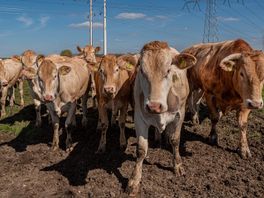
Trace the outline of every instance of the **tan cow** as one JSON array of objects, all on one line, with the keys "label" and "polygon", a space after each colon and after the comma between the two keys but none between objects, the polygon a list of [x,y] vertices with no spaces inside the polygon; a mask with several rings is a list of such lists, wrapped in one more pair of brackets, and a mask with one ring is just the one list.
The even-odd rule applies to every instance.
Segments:
[{"label": "tan cow", "polygon": [[131,98],[132,87],[133,81],[133,75],[138,58],[135,56],[131,56],[129,61],[126,56],[122,56],[118,58],[113,55],[107,55],[102,58],[99,68],[98,72],[95,72],[95,80],[96,90],[98,105],[99,116],[98,125],[98,130],[102,129],[101,130],[101,137],[97,153],[105,152],[106,146],[106,134],[108,127],[108,122],[107,109],[112,109],[112,116],[111,123],[114,123],[118,114],[118,111],[120,111],[119,119],[120,135],[120,149],[126,149],[125,124],[128,106]]},{"label": "tan cow", "polygon": [[174,172],[180,175],[184,174],[184,170],[179,152],[180,137],[180,133],[185,114],[185,106],[189,90],[186,69],[195,64],[196,60],[192,55],[182,53],[180,54],[176,49],[170,48],[166,42],[154,41],[145,45],[141,51],[139,70],[136,77],[134,90],[135,108],[135,113],[134,118],[138,144],[137,147],[137,160],[132,174],[129,180],[127,189],[130,196],[136,196],[139,190],[139,186],[142,175],[142,165],[148,150],[148,130],[150,126],[156,127],[161,134],[166,128],[166,132],[169,136],[173,151],[173,164]]},{"label": "tan cow", "polygon": [[65,112],[67,112],[67,117],[65,123],[65,129],[67,134],[66,141],[66,150],[69,151],[72,149],[72,145],[71,130],[68,128],[75,122],[76,101],[80,98],[82,98],[82,103],[83,117],[82,122],[83,126],[87,126],[87,103],[89,87],[89,81],[90,71],[85,61],[77,57],[72,58],[66,57],[62,57],[58,55],[52,55],[45,58],[42,56],[38,57],[36,62],[38,67],[37,74],[33,72],[36,76],[38,86],[40,89],[41,97],[41,101],[44,101],[48,109],[51,116],[53,127],[54,132],[52,146],[53,150],[58,149],[59,145],[59,119],[61,115]]},{"label": "tan cow", "polygon": [[220,117],[220,111],[225,113],[231,110],[237,110],[237,117],[241,133],[240,146],[240,151],[241,157],[246,158],[251,156],[250,150],[248,144],[246,135],[247,131],[247,120],[251,109],[259,109],[263,107],[263,102],[261,94],[264,81],[264,54],[260,51],[253,50],[249,44],[242,39],[235,40],[216,43],[201,44],[195,45],[183,51],[184,52],[194,55],[198,59],[197,63],[188,73],[191,86],[193,90],[202,89],[205,93],[206,101],[211,114],[212,127],[210,134],[210,140],[212,144],[217,144],[217,130],[216,126]]},{"label": "tan cow", "polygon": [[41,103],[43,103],[43,101],[41,99],[41,95],[39,86],[37,80],[38,82],[37,76],[37,72],[38,68],[36,62],[37,58],[37,54],[32,50],[27,50],[22,53],[21,60],[23,67],[22,75],[27,79],[30,90],[30,93],[32,97],[34,104],[36,112],[36,121],[35,125],[38,127],[40,127],[42,123],[41,114]]},{"label": "tan cow", "polygon": [[7,95],[9,95],[10,99],[10,104],[11,108],[13,107],[14,103],[14,86],[17,82],[18,83],[20,96],[20,105],[24,107],[23,90],[23,81],[19,78],[21,77],[22,65],[20,61],[20,57],[18,56],[13,56],[12,58],[4,59],[5,60],[0,60],[0,83],[1,91],[0,89],[1,95],[1,113],[0,117],[6,115],[5,105],[6,103]]},{"label": "tan cow", "polygon": [[100,47],[98,45],[95,49],[94,47],[90,45],[86,45],[86,46],[82,48],[78,46],[77,45],[77,50],[78,50],[80,54],[77,56],[84,59],[88,64],[91,70],[91,88],[93,103],[93,107],[96,107],[96,94],[95,87],[94,76],[94,72],[98,70],[99,65],[101,61],[101,57],[97,57],[96,54],[97,53],[100,51]]}]

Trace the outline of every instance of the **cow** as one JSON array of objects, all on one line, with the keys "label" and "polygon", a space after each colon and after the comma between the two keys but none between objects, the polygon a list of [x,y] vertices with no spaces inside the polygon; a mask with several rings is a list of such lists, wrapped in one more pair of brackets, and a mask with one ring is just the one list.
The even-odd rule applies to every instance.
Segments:
[{"label": "cow", "polygon": [[87,126],[87,103],[89,87],[89,83],[90,71],[85,61],[77,57],[70,58],[57,55],[51,55],[46,57],[42,56],[38,56],[36,61],[37,69],[37,74],[34,70],[31,74],[36,80],[37,85],[40,89],[41,96],[39,100],[44,101],[50,114],[52,122],[54,135],[53,133],[52,149],[56,151],[59,147],[59,119],[64,112],[67,112],[67,117],[65,122],[66,140],[66,151],[72,151],[72,143],[71,132],[70,128],[75,121],[76,101],[80,98],[82,98],[82,105],[83,115],[82,122],[83,126]]},{"label": "cow", "polygon": [[204,96],[210,112],[210,117],[212,124],[209,137],[210,143],[214,145],[218,143],[217,128],[217,124],[221,116],[221,113],[225,114],[232,110],[236,110],[239,127],[241,134],[239,148],[239,153],[243,159],[251,157],[251,155],[247,139],[247,122],[250,111],[254,109],[261,109],[263,106],[263,100],[261,94],[264,81],[264,54],[260,51],[255,50],[245,41],[241,39],[233,40],[215,43],[198,44],[183,50],[183,52],[190,53],[197,58],[197,62],[195,66],[188,71],[188,76],[193,92],[200,89],[204,92]]},{"label": "cow", "polygon": [[23,80],[19,77],[21,77],[22,65],[20,62],[20,57],[18,56],[13,56],[12,58],[4,59],[5,60],[0,60],[0,76],[1,106],[1,113],[0,117],[6,115],[6,112],[5,108],[7,96],[9,96],[10,100],[10,104],[11,108],[13,107],[14,103],[14,87],[16,83],[18,83],[20,98],[20,106],[24,106],[23,91]]},{"label": "cow", "polygon": [[135,123],[135,127],[137,138],[137,156],[136,163],[128,183],[127,189],[129,196],[136,196],[139,190],[139,185],[142,175],[142,164],[147,154],[148,146],[148,130],[151,125],[158,129],[161,134],[166,128],[166,133],[168,134],[173,150],[173,169],[176,174],[180,175],[184,175],[184,170],[179,152],[180,137],[180,133],[185,114],[185,106],[189,90],[187,75],[187,69],[195,64],[196,58],[190,54],[180,53],[175,49],[170,47],[166,42],[158,41],[152,41],[152,42],[145,44],[142,49],[139,64],[139,71],[137,72],[134,89],[135,111],[134,115]]},{"label": "cow", "polygon": [[86,46],[82,48],[79,46],[76,47],[79,53],[78,57],[83,58],[88,64],[91,70],[91,83],[92,81],[91,87],[91,91],[93,102],[93,107],[96,107],[96,94],[95,87],[94,76],[94,72],[98,70],[99,65],[101,61],[101,57],[97,57],[96,54],[97,53],[99,52],[101,48],[98,46],[94,48],[92,45],[86,45]]},{"label": "cow", "polygon": [[40,127],[42,123],[41,112],[41,105],[44,101],[41,100],[41,94],[39,86],[37,80],[38,82],[37,75],[36,76],[37,72],[38,69],[36,61],[38,55],[32,50],[27,50],[23,52],[21,56],[21,62],[23,66],[22,75],[24,77],[25,77],[28,83],[29,87],[30,93],[32,97],[36,113],[36,121],[35,125],[36,127]]},{"label": "cow", "polygon": [[135,67],[137,62],[137,56],[130,55],[132,56],[129,59],[127,55],[118,58],[113,55],[107,55],[102,58],[98,71],[94,75],[95,82],[99,116],[97,130],[101,132],[101,136],[99,145],[97,153],[101,153],[105,152],[106,148],[106,134],[108,127],[108,122],[107,109],[112,110],[111,124],[115,123],[119,110],[120,112],[118,121],[120,130],[120,147],[123,151],[126,147],[125,126],[126,117],[129,103],[131,100],[131,96],[133,80],[133,75],[135,71]]}]

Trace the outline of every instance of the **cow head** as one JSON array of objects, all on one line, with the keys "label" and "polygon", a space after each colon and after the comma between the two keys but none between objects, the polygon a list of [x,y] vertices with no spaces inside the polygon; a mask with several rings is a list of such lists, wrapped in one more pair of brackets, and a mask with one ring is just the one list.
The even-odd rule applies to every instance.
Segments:
[{"label": "cow head", "polygon": [[144,108],[150,113],[162,113],[168,111],[168,105],[167,103],[169,92],[173,84],[178,82],[177,68],[182,69],[186,69],[192,66],[196,63],[196,58],[189,54],[180,54],[174,49],[169,47],[167,43],[158,41],[154,41],[145,45],[141,51],[140,66],[140,72],[138,73],[140,80],[140,84],[143,91],[144,99]]},{"label": "cow head", "polygon": [[78,46],[77,45],[77,49],[86,61],[91,64],[95,64],[97,63],[95,54],[100,51],[100,47],[99,46],[95,48],[93,46],[89,45],[88,45],[83,48],[82,48]]},{"label": "cow head", "polygon": [[243,100],[243,103],[246,108],[253,109],[259,109],[263,107],[263,100],[261,94],[263,86],[264,80],[264,54],[259,51],[254,51],[250,53],[238,53],[232,54],[224,58],[220,63],[220,67],[224,70],[228,72],[232,72],[233,77],[233,84],[236,91],[240,96]]},{"label": "cow head", "polygon": [[38,79],[40,90],[44,100],[48,102],[50,102],[54,101],[57,95],[59,90],[59,86],[60,76],[68,74],[71,70],[71,68],[67,66],[61,66],[58,70],[55,64],[50,60],[46,60],[42,57],[43,58],[40,57],[37,61],[39,65],[38,68]]},{"label": "cow head", "polygon": [[30,80],[36,77],[37,71],[38,68],[36,67],[38,66],[37,63],[38,56],[37,55],[34,51],[30,50],[26,50],[22,55],[20,59],[22,63],[23,68],[21,74],[22,77],[26,77],[25,78]]},{"label": "cow head", "polygon": [[5,75],[5,70],[2,60],[0,60],[0,90],[1,92],[3,87],[8,85],[8,83],[5,77],[6,73]]}]

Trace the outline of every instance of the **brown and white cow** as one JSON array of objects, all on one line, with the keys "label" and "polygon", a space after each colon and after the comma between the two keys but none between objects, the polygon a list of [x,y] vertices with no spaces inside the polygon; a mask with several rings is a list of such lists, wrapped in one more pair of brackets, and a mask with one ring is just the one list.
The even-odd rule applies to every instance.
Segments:
[{"label": "brown and white cow", "polygon": [[133,79],[133,75],[137,61],[137,56],[131,56],[129,61],[126,56],[117,57],[113,55],[107,55],[102,58],[98,71],[95,74],[95,80],[96,90],[98,105],[99,117],[97,130],[101,130],[101,137],[97,153],[105,152],[106,146],[106,134],[108,127],[109,123],[107,113],[107,109],[112,109],[112,116],[111,123],[113,124],[117,117],[119,110],[120,112],[119,119],[118,119],[120,130],[120,145],[121,149],[126,149],[125,124],[128,106],[131,100],[131,96]]},{"label": "brown and white cow", "polygon": [[13,56],[12,58],[4,59],[5,60],[0,60],[0,82],[1,102],[1,113],[0,117],[6,115],[6,113],[5,106],[7,97],[9,94],[11,108],[13,107],[14,103],[14,87],[17,82],[18,84],[20,96],[20,105],[24,107],[23,90],[23,81],[19,78],[21,77],[22,65],[20,61],[20,57],[18,56]]},{"label": "brown and white cow", "polygon": [[206,101],[211,114],[212,127],[210,134],[210,142],[217,145],[217,130],[216,126],[220,117],[220,111],[225,113],[231,110],[237,110],[237,117],[241,134],[240,145],[240,153],[242,158],[246,158],[251,156],[246,135],[247,131],[247,122],[249,113],[253,109],[259,109],[263,107],[263,100],[261,94],[264,81],[264,54],[260,51],[253,50],[251,46],[242,39],[235,40],[216,43],[201,44],[195,45],[183,51],[184,52],[194,55],[197,59],[197,63],[193,68],[188,71],[189,81],[193,90],[202,89],[205,93]]},{"label": "brown and white cow", "polygon": [[38,57],[36,62],[38,67],[36,79],[37,84],[40,89],[41,97],[41,101],[44,101],[48,109],[51,116],[53,127],[54,132],[52,146],[55,151],[59,146],[59,119],[61,115],[65,112],[67,112],[67,117],[65,123],[65,129],[67,134],[66,141],[66,150],[68,151],[72,149],[72,145],[71,130],[68,128],[75,122],[76,101],[80,98],[82,98],[82,103],[83,115],[82,124],[86,127],[87,119],[87,103],[89,87],[89,81],[90,71],[85,61],[77,57],[73,58],[66,57],[62,57],[58,55],[52,55],[45,58],[43,57]]},{"label": "brown and white cow", "polygon": [[142,174],[142,165],[148,150],[148,130],[150,126],[154,126],[162,133],[166,128],[166,132],[169,136],[173,151],[173,162],[174,172],[180,175],[184,174],[184,170],[179,152],[180,137],[180,133],[185,114],[185,106],[189,90],[186,69],[195,64],[196,60],[194,56],[188,54],[180,53],[177,50],[170,48],[166,42],[154,41],[144,45],[141,51],[139,70],[136,77],[134,90],[135,108],[135,113],[134,117],[135,121],[135,127],[138,141],[137,150],[137,160],[131,177],[128,183],[128,192],[130,196],[135,196],[138,192]]}]

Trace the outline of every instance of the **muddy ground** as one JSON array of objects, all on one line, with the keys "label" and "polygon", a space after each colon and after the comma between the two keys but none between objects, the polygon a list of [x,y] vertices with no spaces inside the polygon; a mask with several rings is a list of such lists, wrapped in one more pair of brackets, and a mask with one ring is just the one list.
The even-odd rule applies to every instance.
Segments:
[{"label": "muddy ground", "polygon": [[[87,131],[77,127],[73,133],[74,149],[69,153],[64,152],[64,143],[65,135],[61,134],[61,145],[58,151],[53,152],[49,149],[52,138],[51,129],[48,125],[46,119],[42,128],[33,133],[31,129],[34,125],[34,107],[30,105],[14,115],[1,121],[3,123],[13,123],[22,119],[31,121],[29,126],[23,129],[17,137],[9,133],[0,133],[0,197],[22,198],[27,197],[126,197],[124,191],[135,162],[136,145],[135,133],[130,124],[127,125],[126,134],[128,141],[128,147],[125,153],[121,152],[118,145],[119,129],[114,127],[107,133],[107,152],[102,155],[95,154],[98,145],[100,133],[96,133],[97,111],[89,109],[89,126]],[[239,139],[238,128],[234,113],[230,113],[222,119],[218,126],[219,132],[219,147],[209,145],[207,138],[209,131],[210,122],[204,109],[202,113],[202,124],[198,127],[193,125],[186,119],[182,132],[181,153],[186,173],[186,176],[180,177],[175,176],[171,170],[172,164],[172,156],[170,148],[163,147],[159,148],[155,147],[153,133],[150,131],[150,146],[148,157],[144,162],[140,197],[260,197],[264,197],[264,113],[258,112],[251,113],[249,121],[248,134],[249,143],[252,154],[252,158],[248,160],[242,160],[236,152]],[[80,125],[80,117],[78,117],[78,126]]]}]

